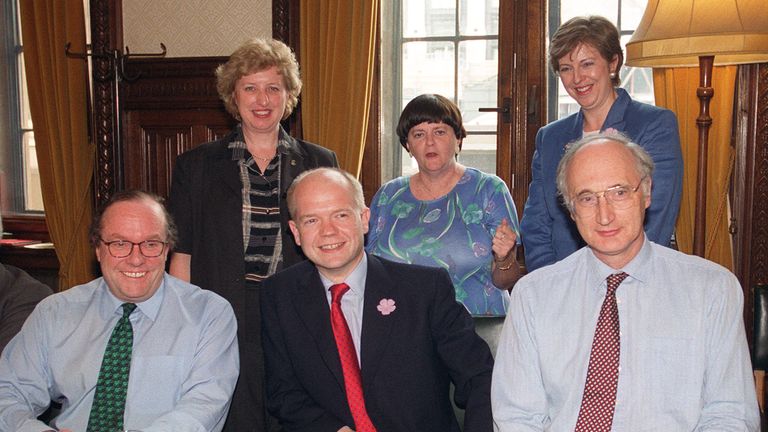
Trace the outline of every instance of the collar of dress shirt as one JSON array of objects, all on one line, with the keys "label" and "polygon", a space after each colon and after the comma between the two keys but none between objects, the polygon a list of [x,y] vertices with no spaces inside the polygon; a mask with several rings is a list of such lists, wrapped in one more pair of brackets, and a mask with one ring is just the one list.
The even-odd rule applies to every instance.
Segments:
[{"label": "collar of dress shirt", "polygon": [[[155,321],[158,315],[160,307],[164,298],[166,282],[169,275],[165,273],[160,286],[153,296],[143,302],[137,303],[137,309],[150,320]],[[101,287],[103,293],[102,300],[102,309],[107,315],[116,314],[122,315],[122,310],[118,311],[124,302],[113,295],[106,283],[106,281],[102,280]]]},{"label": "collar of dress shirt", "polygon": [[[362,299],[365,291],[365,286],[367,275],[367,255],[365,252],[361,260],[352,272],[348,276],[344,282],[350,287],[350,291],[356,293],[354,294]],[[324,286],[329,305],[331,300],[330,288],[334,283],[320,274],[320,278]]]}]

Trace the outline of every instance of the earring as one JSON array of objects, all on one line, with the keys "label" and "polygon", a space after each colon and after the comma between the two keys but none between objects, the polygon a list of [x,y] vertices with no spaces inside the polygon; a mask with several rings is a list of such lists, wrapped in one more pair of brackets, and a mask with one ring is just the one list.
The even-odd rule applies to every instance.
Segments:
[{"label": "earring", "polygon": [[614,72],[610,72],[609,75],[610,79],[612,79],[612,80],[616,78],[617,74]]}]

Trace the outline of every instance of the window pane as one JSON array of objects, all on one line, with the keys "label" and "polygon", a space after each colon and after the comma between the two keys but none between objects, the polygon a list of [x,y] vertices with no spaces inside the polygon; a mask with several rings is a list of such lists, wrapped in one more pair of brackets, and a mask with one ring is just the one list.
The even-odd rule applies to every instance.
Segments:
[{"label": "window pane", "polygon": [[618,18],[618,5],[620,0],[562,0],[558,2],[556,1],[553,3],[559,3],[560,7],[560,11],[561,23],[566,21],[576,16],[599,15],[604,17],[615,23]]},{"label": "window pane", "polygon": [[459,46],[459,96],[458,104],[462,112],[464,124],[468,132],[477,131],[486,131],[496,133],[498,115],[494,113],[482,113],[477,110],[482,107],[497,107],[498,43],[495,39],[491,41],[471,41],[461,42]]},{"label": "window pane", "polygon": [[403,28],[403,35],[405,38],[418,37],[416,38],[439,36],[451,36],[455,35],[455,26],[456,17],[455,0],[404,0],[402,6]]},{"label": "window pane", "polygon": [[454,44],[450,42],[410,42],[404,44],[402,60],[404,73],[402,77],[402,100],[401,109],[414,97],[424,93],[438,93],[450,98],[454,98]]},{"label": "window pane", "polygon": [[25,186],[24,190],[25,200],[25,211],[43,211],[43,206],[39,170],[37,162],[36,152],[34,136],[32,132],[25,132],[23,135],[24,174]]},{"label": "window pane", "polygon": [[496,174],[496,156],[497,138],[495,133],[490,135],[469,135],[464,139],[459,157],[459,161],[466,166],[475,168],[487,173]]},{"label": "window pane", "polygon": [[647,0],[622,0],[621,20],[622,19],[621,25],[623,29],[636,29],[639,24],[645,10],[647,4]]},{"label": "window pane", "polygon": [[29,98],[26,83],[26,76],[23,53],[18,55],[19,66],[20,88],[19,95],[20,93],[20,112],[21,128],[27,130],[33,129],[33,125],[29,105]]},{"label": "window pane", "polygon": [[[654,95],[652,69],[648,68],[629,67],[624,65],[621,70],[621,87],[626,89],[632,98],[640,102],[651,104],[655,104],[655,99]],[[631,34],[621,38],[622,47],[625,47],[627,42],[631,39]]]},{"label": "window pane", "polygon": [[498,35],[498,26],[499,0],[460,0],[460,34],[463,36],[471,35],[472,36]]}]

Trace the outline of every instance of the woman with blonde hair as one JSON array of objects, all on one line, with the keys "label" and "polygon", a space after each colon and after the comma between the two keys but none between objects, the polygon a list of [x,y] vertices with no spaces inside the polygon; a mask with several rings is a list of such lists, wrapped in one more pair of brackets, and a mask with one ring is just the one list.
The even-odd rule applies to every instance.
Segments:
[{"label": "woman with blonde hair", "polygon": [[305,259],[288,229],[289,214],[285,198],[287,189],[295,177],[304,171],[321,166],[338,166],[336,155],[328,149],[290,137],[279,123],[288,117],[297,104],[302,85],[295,55],[284,43],[271,39],[254,39],[240,46],[216,72],[218,92],[227,110],[239,123],[231,133],[222,139],[203,144],[179,156],[176,161],[168,205],[178,226],[179,240],[170,264],[170,274],[221,295],[231,303],[237,317],[241,372],[224,431],[270,430],[275,427],[264,409],[263,358],[261,343],[260,287],[263,280],[277,271]]}]

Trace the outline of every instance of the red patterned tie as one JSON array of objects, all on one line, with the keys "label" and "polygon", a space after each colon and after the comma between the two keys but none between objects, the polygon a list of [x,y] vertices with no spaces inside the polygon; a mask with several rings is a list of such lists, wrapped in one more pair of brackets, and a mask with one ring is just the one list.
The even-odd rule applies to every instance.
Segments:
[{"label": "red patterned tie", "polygon": [[356,352],[348,325],[341,308],[341,297],[350,289],[347,284],[341,283],[329,287],[332,295],[331,314],[331,323],[341,362],[347,399],[355,424],[355,431],[360,432],[377,432],[367,413],[364,400],[359,366]]},{"label": "red patterned tie", "polygon": [[619,326],[619,318],[616,297],[616,289],[628,275],[624,272],[611,275],[607,278],[607,292],[601,308],[592,345],[585,387],[576,427],[575,432],[605,432],[610,431],[614,414],[619,370],[620,343]]}]

